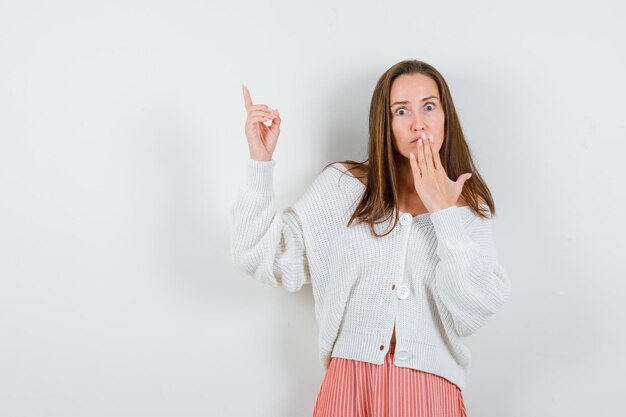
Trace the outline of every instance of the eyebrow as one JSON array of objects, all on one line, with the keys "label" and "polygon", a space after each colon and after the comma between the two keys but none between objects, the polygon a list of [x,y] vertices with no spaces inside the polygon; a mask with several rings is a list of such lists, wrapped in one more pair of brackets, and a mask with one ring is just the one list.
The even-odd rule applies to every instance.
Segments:
[{"label": "eyebrow", "polygon": [[[406,101],[398,101],[393,103],[390,107],[393,107],[394,105],[401,104],[406,104],[410,102],[408,101],[404,100]],[[423,101],[434,98],[439,100],[439,98],[435,96],[430,96],[422,99],[422,101]]]}]

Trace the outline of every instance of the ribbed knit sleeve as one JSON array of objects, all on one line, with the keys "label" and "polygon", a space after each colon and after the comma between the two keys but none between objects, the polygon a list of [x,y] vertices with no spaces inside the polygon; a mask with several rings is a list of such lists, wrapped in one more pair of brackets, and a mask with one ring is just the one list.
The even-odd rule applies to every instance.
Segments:
[{"label": "ribbed knit sleeve", "polygon": [[275,287],[282,286],[286,291],[293,292],[300,290],[304,284],[311,283],[301,224],[296,212],[290,207],[279,213],[276,207],[273,186],[273,176],[275,161],[257,161],[251,158],[248,160],[246,181],[230,210],[231,220],[231,255],[233,263],[243,271],[261,282],[269,284]]},{"label": "ribbed knit sleeve", "polygon": [[437,240],[436,250],[439,260],[435,268],[435,277],[432,290],[437,306],[445,322],[450,318],[460,337],[470,336],[485,323],[503,304],[511,294],[511,283],[503,268],[498,262],[492,231],[492,219],[477,216],[468,229],[464,227],[458,206],[451,207],[431,213],[430,218],[433,224]]}]

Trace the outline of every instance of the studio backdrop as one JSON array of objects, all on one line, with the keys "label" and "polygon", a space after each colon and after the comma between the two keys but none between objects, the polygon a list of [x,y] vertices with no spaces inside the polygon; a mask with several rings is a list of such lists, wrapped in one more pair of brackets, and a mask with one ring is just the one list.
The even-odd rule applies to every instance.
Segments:
[{"label": "studio backdrop", "polygon": [[473,355],[464,395],[469,417],[614,417],[626,415],[622,378],[626,373],[624,235],[626,125],[623,5],[614,1],[436,2],[406,1],[229,2],[204,1],[0,1],[0,417],[195,416],[310,416],[324,375],[318,356],[318,334],[311,286],[294,293],[257,282],[233,265],[229,250],[231,205],[244,183],[249,152],[244,129],[246,114],[240,85],[248,85],[253,101],[280,109],[282,125],[275,157],[274,188],[280,210],[295,202],[329,161],[366,159],[369,103],[378,77],[393,64],[405,59],[420,59],[436,67],[447,80],[473,157],[495,201],[494,236],[500,261],[512,281],[512,298],[479,331],[464,340]]}]

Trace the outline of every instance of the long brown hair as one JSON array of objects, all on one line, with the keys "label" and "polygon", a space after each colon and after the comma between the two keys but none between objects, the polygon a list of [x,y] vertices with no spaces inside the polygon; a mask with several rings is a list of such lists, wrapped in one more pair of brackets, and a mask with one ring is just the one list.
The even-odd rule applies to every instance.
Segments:
[{"label": "long brown hair", "polygon": [[[361,199],[349,221],[347,227],[355,220],[369,224],[372,234],[376,237],[382,237],[390,233],[396,225],[399,217],[398,196],[398,182],[399,178],[396,166],[396,158],[405,158],[394,149],[391,125],[390,92],[394,81],[399,75],[419,73],[427,76],[434,80],[438,87],[445,116],[444,127],[444,139],[439,153],[442,164],[449,178],[455,180],[463,173],[472,173],[471,178],[464,183],[461,196],[477,215],[486,219],[490,211],[492,218],[495,214],[495,207],[490,191],[480,175],[473,161],[472,156],[461,127],[448,85],[442,75],[432,66],[422,61],[414,60],[404,60],[392,66],[379,78],[373,93],[370,107],[368,157],[363,163],[351,160],[330,162],[325,168],[337,162],[349,164],[348,172],[358,168],[368,178]],[[385,233],[378,236],[373,224],[384,222],[390,218],[395,208],[394,225]],[[489,207],[489,212],[478,206],[483,203]]]}]

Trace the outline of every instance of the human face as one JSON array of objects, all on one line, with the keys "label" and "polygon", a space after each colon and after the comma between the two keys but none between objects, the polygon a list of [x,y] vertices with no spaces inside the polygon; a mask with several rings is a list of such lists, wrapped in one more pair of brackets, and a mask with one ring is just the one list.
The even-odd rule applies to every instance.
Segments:
[{"label": "human face", "polygon": [[[432,133],[434,140],[431,145],[434,152],[439,152],[444,138],[444,124],[445,116],[436,82],[431,78],[423,74],[415,73],[399,75],[393,82],[390,93],[391,113],[391,125],[396,149],[408,160],[411,152],[418,158],[418,145],[417,140],[423,131],[426,135],[427,141]],[[423,142],[426,146],[429,142]]]}]

